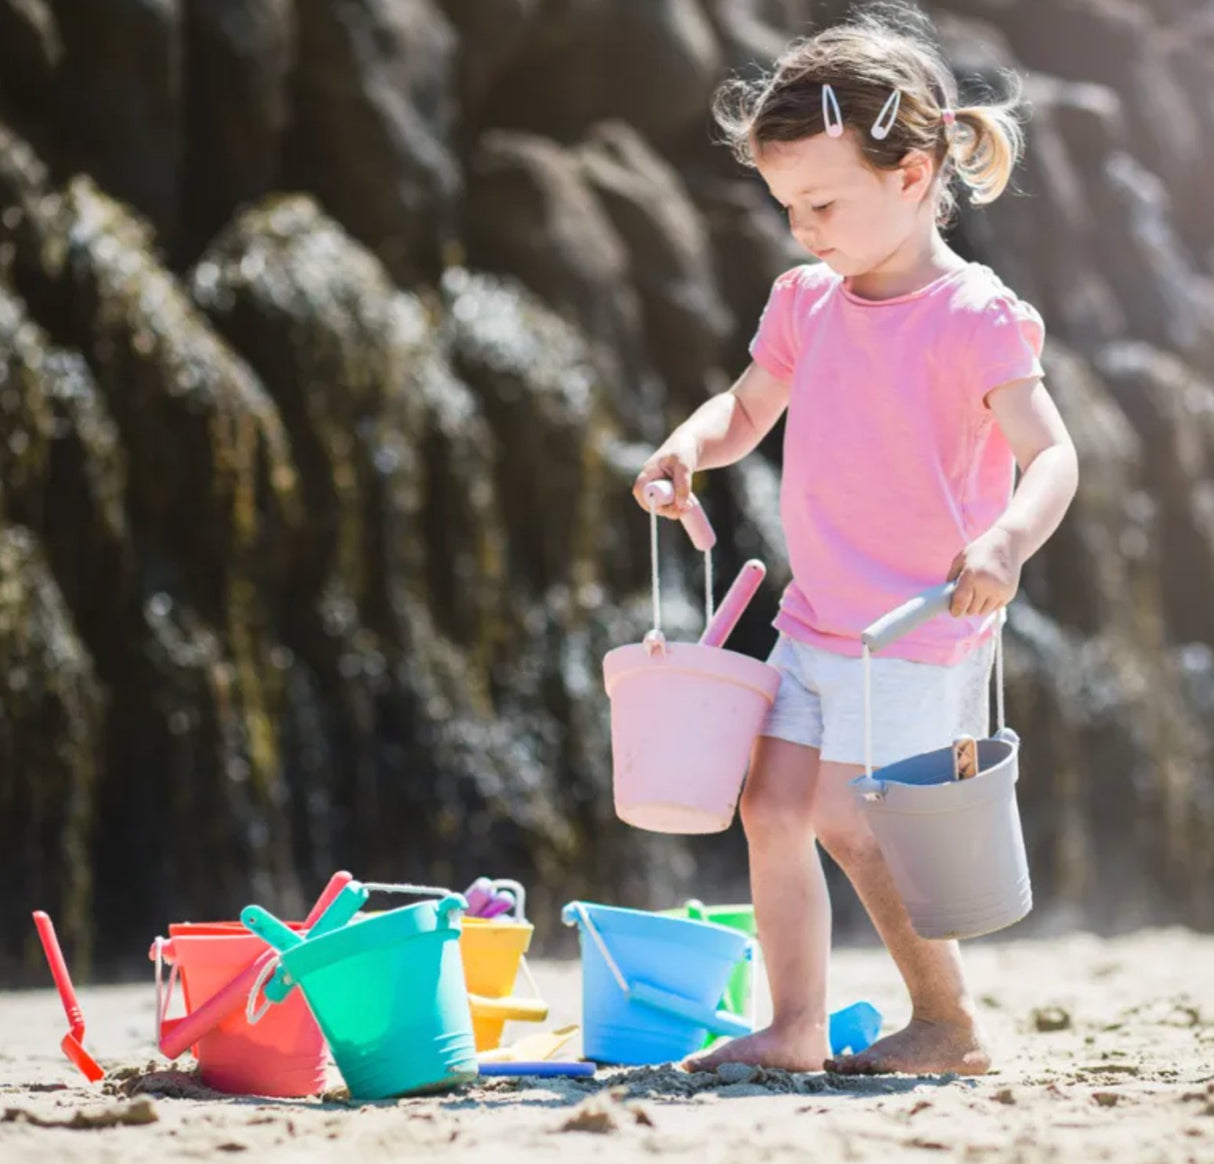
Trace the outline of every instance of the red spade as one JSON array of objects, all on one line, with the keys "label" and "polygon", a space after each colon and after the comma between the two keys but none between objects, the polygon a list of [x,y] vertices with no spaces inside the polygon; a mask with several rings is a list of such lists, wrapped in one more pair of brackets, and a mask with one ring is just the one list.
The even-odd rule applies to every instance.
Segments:
[{"label": "red spade", "polygon": [[51,918],[44,911],[34,911],[33,918],[69,1023],[69,1032],[62,1038],[61,1047],[65,1054],[92,1083],[103,1078],[104,1072],[82,1045],[85,1029],[84,1020],[59,943]]}]

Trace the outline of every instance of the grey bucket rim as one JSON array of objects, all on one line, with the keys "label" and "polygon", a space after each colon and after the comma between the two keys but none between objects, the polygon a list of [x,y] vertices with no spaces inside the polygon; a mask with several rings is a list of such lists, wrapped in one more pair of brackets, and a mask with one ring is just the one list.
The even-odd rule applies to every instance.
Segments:
[{"label": "grey bucket rim", "polygon": [[[1010,784],[1014,787],[1019,781],[1020,741],[1016,739],[985,737],[979,744],[1001,745],[1009,749],[1007,754],[972,777],[962,781],[947,779],[926,783],[922,783],[882,778],[882,773],[903,764],[924,762],[937,756],[942,761],[951,760],[951,746],[917,754],[875,771],[871,776],[862,773],[847,782],[853,793],[862,800],[866,811],[893,812],[905,814],[953,811],[988,802],[1002,796],[1010,773]],[[881,784],[880,794],[864,792],[864,785]]]}]

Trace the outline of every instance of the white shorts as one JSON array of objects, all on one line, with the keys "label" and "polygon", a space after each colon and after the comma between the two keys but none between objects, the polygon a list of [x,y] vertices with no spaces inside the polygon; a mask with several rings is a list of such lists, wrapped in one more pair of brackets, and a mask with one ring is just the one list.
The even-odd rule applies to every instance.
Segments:
[{"label": "white shorts", "polygon": [[[980,739],[989,735],[989,693],[996,638],[991,636],[955,665],[936,665],[876,655],[871,657],[873,761],[874,769],[920,753],[949,746],[957,735],[968,734]],[[863,660],[826,651],[781,634],[767,661],[783,673],[773,707],[760,734],[818,749],[823,761],[863,765],[865,761]]]}]

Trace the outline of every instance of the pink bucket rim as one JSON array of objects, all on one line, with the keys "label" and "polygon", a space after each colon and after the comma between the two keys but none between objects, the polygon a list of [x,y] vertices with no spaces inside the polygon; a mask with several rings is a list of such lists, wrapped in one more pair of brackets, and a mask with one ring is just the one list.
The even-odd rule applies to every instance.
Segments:
[{"label": "pink bucket rim", "polygon": [[724,648],[704,646],[698,643],[672,642],[666,644],[665,653],[652,655],[644,644],[628,644],[609,651],[602,660],[605,684],[609,698],[619,680],[631,674],[660,667],[672,674],[683,673],[710,677],[748,688],[773,704],[781,679],[781,672],[766,662]]}]

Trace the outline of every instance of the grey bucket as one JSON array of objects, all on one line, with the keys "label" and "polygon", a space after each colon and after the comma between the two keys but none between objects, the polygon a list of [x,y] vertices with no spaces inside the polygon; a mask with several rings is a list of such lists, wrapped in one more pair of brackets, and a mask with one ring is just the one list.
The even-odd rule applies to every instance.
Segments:
[{"label": "grey bucket", "polygon": [[925,592],[871,625],[862,635],[865,651],[865,710],[866,774],[851,781],[915,929],[921,937],[935,939],[970,938],[1000,930],[1022,919],[1032,908],[1031,886],[1015,791],[1018,776],[1019,736],[1004,722],[1002,635],[1002,613],[996,646],[997,730],[993,737],[978,742],[979,774],[963,781],[955,780],[951,746],[914,756],[872,772],[869,653],[883,648],[922,623],[948,609],[955,582]]}]

